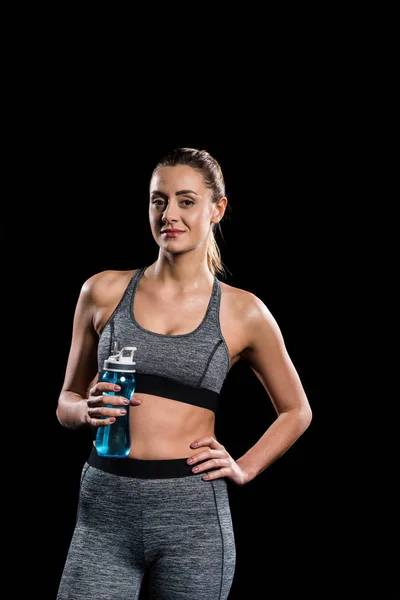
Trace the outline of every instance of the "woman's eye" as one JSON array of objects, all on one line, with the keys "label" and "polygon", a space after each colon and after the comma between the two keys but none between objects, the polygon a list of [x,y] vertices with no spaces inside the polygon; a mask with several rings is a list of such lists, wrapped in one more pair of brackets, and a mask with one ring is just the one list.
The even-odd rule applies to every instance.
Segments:
[{"label": "woman's eye", "polygon": [[[158,207],[164,206],[166,203],[166,201],[162,199],[154,198],[151,203],[155,206]],[[181,200],[180,204],[184,206],[184,207],[188,207],[194,204],[194,201],[193,201],[189,199],[185,199]]]}]

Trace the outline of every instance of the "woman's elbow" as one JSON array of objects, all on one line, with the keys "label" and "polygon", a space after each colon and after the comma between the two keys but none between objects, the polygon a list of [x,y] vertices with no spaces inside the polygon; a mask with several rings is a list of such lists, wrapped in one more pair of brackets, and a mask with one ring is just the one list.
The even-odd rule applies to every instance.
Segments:
[{"label": "woman's elbow", "polygon": [[313,414],[311,408],[308,403],[307,405],[302,407],[299,411],[299,415],[298,417],[300,426],[303,431],[303,432],[307,430],[311,423],[313,418]]}]

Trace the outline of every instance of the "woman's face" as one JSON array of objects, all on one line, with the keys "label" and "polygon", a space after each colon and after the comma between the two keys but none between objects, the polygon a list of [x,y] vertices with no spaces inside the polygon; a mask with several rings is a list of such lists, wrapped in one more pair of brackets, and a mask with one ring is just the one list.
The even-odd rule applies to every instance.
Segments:
[{"label": "woman's face", "polygon": [[[207,239],[212,222],[217,222],[219,216],[222,216],[221,209],[212,202],[211,190],[205,186],[203,176],[191,167],[183,165],[178,165],[173,167],[162,167],[157,170],[150,182],[150,193],[149,216],[152,234],[159,247],[171,253],[186,251],[197,247]],[[171,232],[178,229],[176,233]]]}]

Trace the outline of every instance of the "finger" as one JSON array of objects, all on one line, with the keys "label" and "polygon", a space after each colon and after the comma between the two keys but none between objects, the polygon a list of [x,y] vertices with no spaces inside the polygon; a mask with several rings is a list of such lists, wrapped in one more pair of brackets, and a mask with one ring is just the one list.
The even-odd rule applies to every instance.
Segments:
[{"label": "finger", "polygon": [[229,474],[229,470],[226,468],[220,468],[222,469],[217,469],[213,471],[210,471],[202,476],[203,481],[204,480],[215,480],[215,479],[227,477]]},{"label": "finger", "polygon": [[140,404],[143,402],[140,399],[134,396],[131,399],[131,404],[136,405]]},{"label": "finger", "polygon": [[118,385],[107,382],[99,382],[89,390],[90,395],[100,395],[104,392],[116,392],[120,391],[121,387]]},{"label": "finger", "polygon": [[102,417],[106,418],[113,417],[118,418],[116,417],[124,416],[128,411],[124,408],[115,408],[107,406],[99,406],[101,407],[96,407],[88,410],[89,417],[98,419]]},{"label": "finger", "polygon": [[227,466],[225,461],[221,459],[213,459],[206,461],[193,467],[192,470],[194,473],[198,473],[210,470],[211,469],[219,469]]},{"label": "finger", "polygon": [[130,404],[130,400],[123,396],[113,395],[102,394],[102,403],[105,405],[115,406],[114,405],[118,406],[122,405],[126,406]]},{"label": "finger", "polygon": [[103,406],[126,406],[130,404],[129,400],[123,396],[111,395],[103,394],[99,396],[92,396],[92,400],[88,399],[87,402],[88,406],[92,408]]},{"label": "finger", "polygon": [[116,421],[116,417],[111,417],[106,419],[102,419],[90,418],[90,421],[91,425],[97,428],[106,426],[111,425]]},{"label": "finger", "polygon": [[215,449],[219,449],[223,446],[213,437],[211,436],[207,436],[209,437],[200,438],[196,440],[190,444],[190,447],[194,448],[202,446],[208,446]]},{"label": "finger", "polygon": [[142,401],[134,396],[131,400],[123,396],[113,395],[102,394],[102,401],[104,404],[111,405],[127,405],[131,404],[134,406],[142,403]]},{"label": "finger", "polygon": [[222,458],[222,455],[223,456],[221,452],[217,450],[212,450],[208,449],[208,450],[200,452],[191,456],[187,459],[187,463],[190,464],[194,464],[203,460],[214,458]]}]

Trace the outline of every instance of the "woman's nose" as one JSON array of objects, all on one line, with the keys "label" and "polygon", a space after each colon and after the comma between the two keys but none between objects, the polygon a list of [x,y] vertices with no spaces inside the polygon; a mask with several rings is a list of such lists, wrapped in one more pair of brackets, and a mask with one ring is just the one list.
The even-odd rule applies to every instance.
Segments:
[{"label": "woman's nose", "polygon": [[166,207],[164,211],[162,216],[162,220],[165,222],[169,222],[176,221],[179,219],[178,214],[178,208],[176,205],[169,203]]}]

